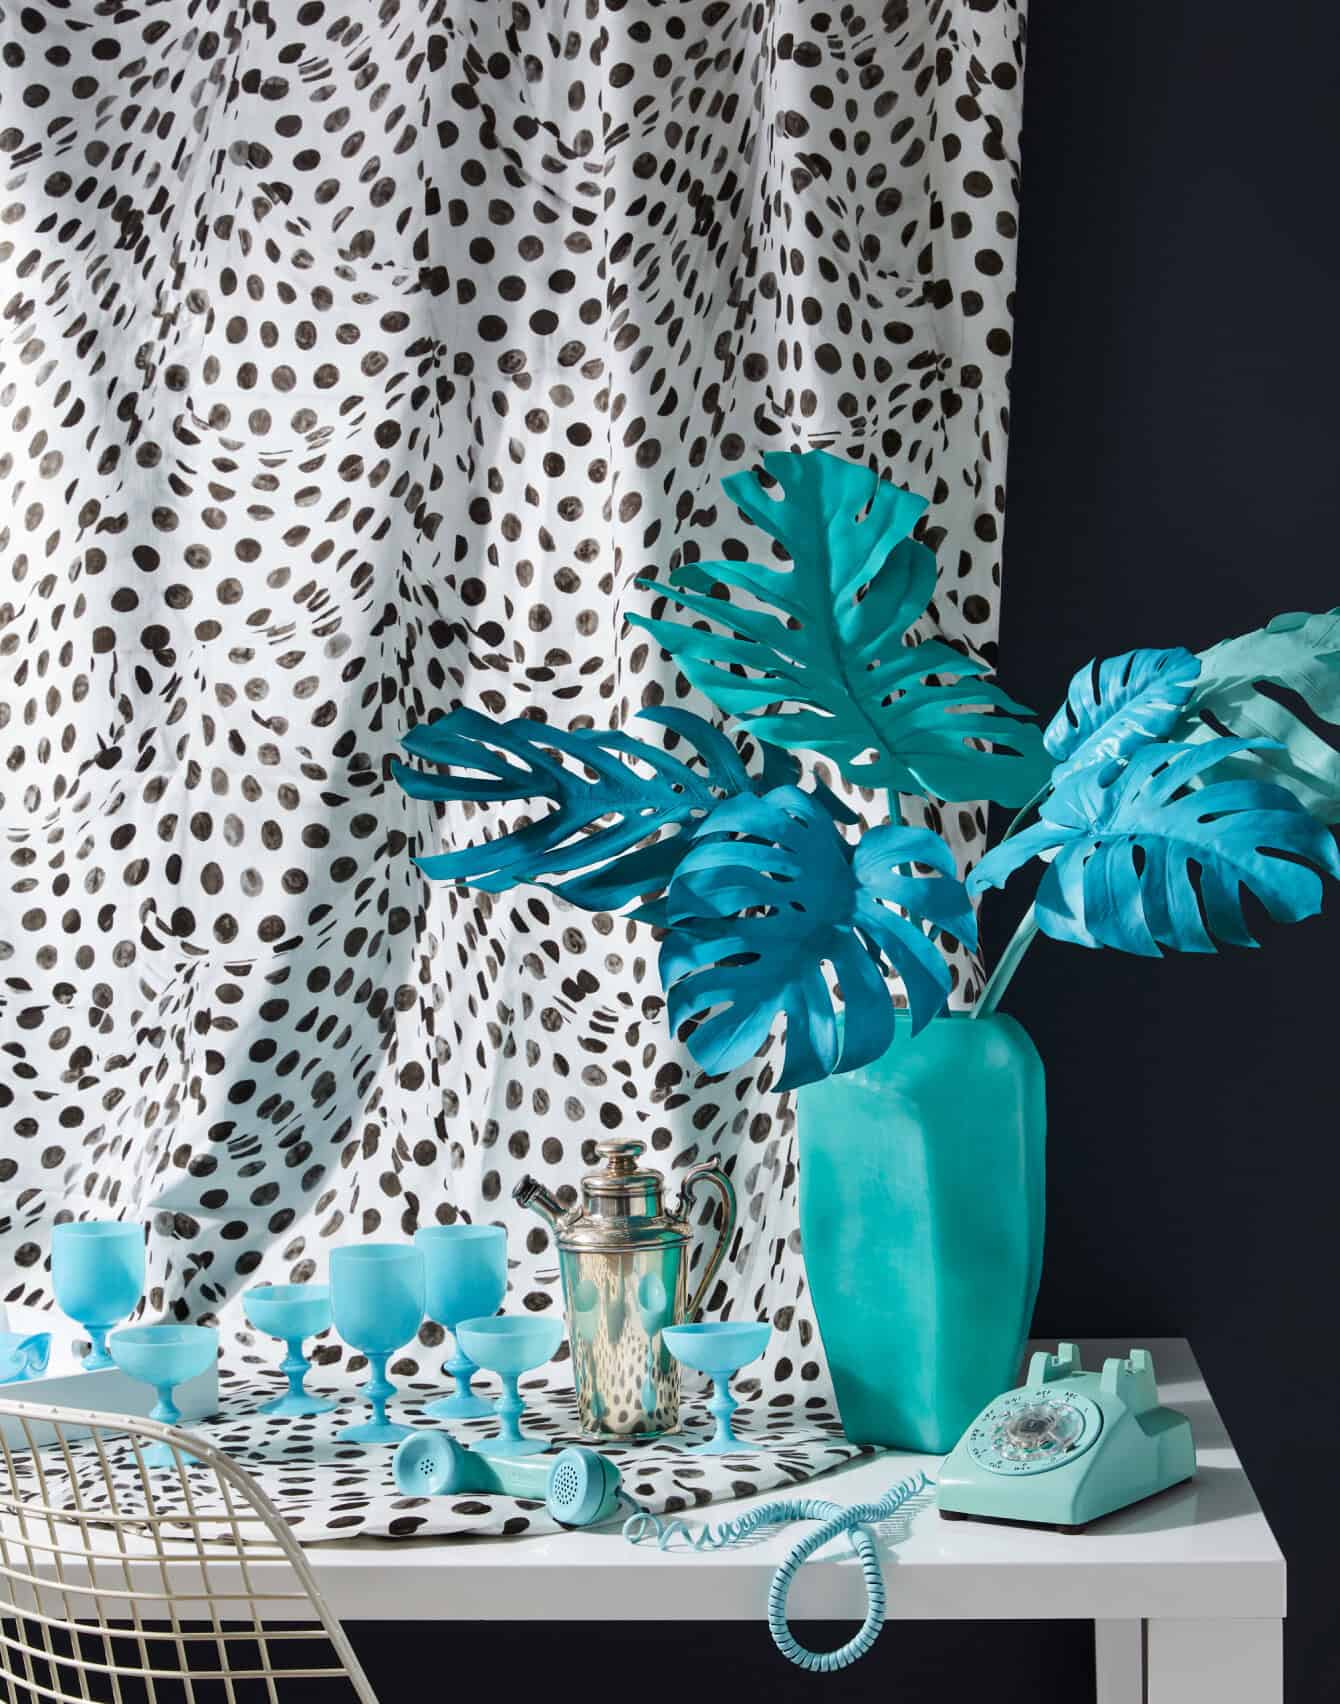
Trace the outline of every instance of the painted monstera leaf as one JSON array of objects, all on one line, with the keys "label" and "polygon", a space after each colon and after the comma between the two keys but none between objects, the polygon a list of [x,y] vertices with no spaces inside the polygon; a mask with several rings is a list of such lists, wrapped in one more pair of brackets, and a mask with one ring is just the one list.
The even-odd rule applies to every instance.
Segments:
[{"label": "painted monstera leaf", "polygon": [[1223,642],[1202,653],[1200,682],[1173,735],[1195,743],[1227,735],[1271,742],[1216,774],[1261,778],[1264,769],[1289,788],[1308,809],[1328,823],[1340,822],[1340,608],[1325,613],[1279,615],[1261,630]]},{"label": "painted monstera leaf", "polygon": [[1324,891],[1320,871],[1340,878],[1340,859],[1333,836],[1286,788],[1266,781],[1202,781],[1206,771],[1244,750],[1247,742],[1223,739],[1206,744],[1147,744],[1123,763],[1087,767],[1068,775],[1043,804],[1041,820],[987,854],[968,877],[969,892],[1000,886],[1035,855],[1050,859],[1033,902],[1037,923],[1051,937],[1092,948],[1107,947],[1145,956],[1160,956],[1160,949],[1212,953],[1217,944],[1256,946],[1241,905],[1245,888],[1277,922],[1295,922],[1319,912]]},{"label": "painted monstera leaf", "polygon": [[[826,754],[853,784],[956,800],[986,798],[1017,806],[1034,794],[1049,772],[1039,734],[1027,711],[984,677],[987,666],[935,638],[908,647],[903,636],[928,605],[937,581],[933,554],[910,534],[928,504],[862,466],[816,451],[764,455],[765,468],[781,487],[781,499],[771,498],[753,474],[733,474],[722,486],[749,518],[779,541],[792,559],[788,569],[734,561],[689,564],[673,571],[667,584],[638,582],[668,596],[684,610],[731,630],[728,635],[678,621],[630,615],[672,655],[691,683],[757,735],[784,747]],[[711,593],[720,582],[745,595],[746,603],[728,603]]]},{"label": "painted monstera leaf", "polygon": [[[413,728],[401,742],[411,754],[448,770],[436,775],[392,761],[393,775],[407,794],[417,799],[486,803],[546,799],[556,808],[526,826],[458,850],[414,859],[426,875],[498,893],[522,881],[540,883],[574,904],[593,910],[616,909],[637,896],[662,891],[689,842],[683,828],[704,818],[725,797],[795,779],[798,766],[788,754],[765,749],[763,776],[751,778],[730,740],[705,720],[681,709],[662,707],[641,712],[643,719],[669,728],[697,750],[704,767],[696,769],[661,749],[619,731],[566,730],[525,718],[500,723],[467,708]],[[820,786],[816,791],[824,809],[844,820],[855,820],[837,798]],[[649,905],[633,915],[652,923],[662,919]]]},{"label": "painted monstera leaf", "polygon": [[1141,746],[1168,735],[1190,697],[1202,665],[1197,657],[1181,647],[1163,650],[1135,650],[1084,666],[1071,680],[1066,700],[1043,734],[1044,746],[1057,764],[1051,778],[1055,787],[1069,774],[1093,764],[1126,758]]},{"label": "painted monstera leaf", "polygon": [[[783,1091],[867,1064],[885,1051],[894,1037],[894,1004],[885,976],[892,972],[904,981],[915,1032],[944,1007],[951,978],[934,938],[944,930],[975,947],[976,921],[948,847],[931,831],[892,825],[867,831],[855,849],[842,839],[820,802],[790,786],[760,796],[740,796],[724,804],[698,829],[672,880],[665,900],[670,928],[661,946],[660,971],[673,1030],[690,1018],[699,1020],[687,1043],[695,1060],[713,1075],[742,1064],[759,1050],[779,1015],[786,1023],[784,1068],[776,1087]],[[838,1023],[824,966],[833,967],[846,1009]],[[927,866],[934,875],[916,874],[913,865]]]}]

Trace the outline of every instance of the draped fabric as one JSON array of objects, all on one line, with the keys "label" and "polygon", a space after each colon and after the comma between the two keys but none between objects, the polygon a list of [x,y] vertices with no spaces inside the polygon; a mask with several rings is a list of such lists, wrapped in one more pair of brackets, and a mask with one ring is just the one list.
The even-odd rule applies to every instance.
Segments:
[{"label": "draped fabric", "polygon": [[[719,479],[770,450],[825,445],[927,495],[940,584],[924,625],[994,661],[1003,509],[1024,17],[1014,0],[722,0],[668,5],[644,0],[151,0],[0,7],[0,357],[0,746],[6,868],[0,951],[0,1268],[9,1300],[47,1301],[49,1227],[59,1214],[142,1217],[150,1226],[151,1310],[210,1320],[249,1283],[322,1274],[330,1246],[464,1214],[509,1225],[513,1308],[561,1305],[546,1228],[509,1201],[520,1172],[574,1187],[603,1135],[639,1135],[670,1178],[714,1152],[735,1178],[742,1217],[708,1310],[771,1317],[776,1329],[761,1378],[768,1402],[800,1413],[828,1389],[799,1256],[790,1116],[768,1055],[731,1079],[704,1080],[666,1029],[650,931],[524,888],[493,899],[426,883],[410,856],[497,829],[518,814],[411,803],[389,780],[388,762],[405,727],[451,705],[604,728],[671,699],[711,714],[624,615],[653,602],[633,581],[686,559],[757,554],[766,544],[721,495]],[[946,834],[965,867],[983,843],[980,809],[911,808]],[[959,950],[955,1000],[970,998],[981,976]],[[436,1366],[429,1326],[401,1369]]]}]

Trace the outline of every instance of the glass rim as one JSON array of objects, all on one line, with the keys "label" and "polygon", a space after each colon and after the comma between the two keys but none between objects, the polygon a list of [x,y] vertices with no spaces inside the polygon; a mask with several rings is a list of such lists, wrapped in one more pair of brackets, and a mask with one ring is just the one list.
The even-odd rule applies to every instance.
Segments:
[{"label": "glass rim", "polygon": [[764,1321],[700,1321],[696,1322],[682,1322],[665,1326],[662,1330],[664,1335],[672,1333],[696,1336],[721,1336],[762,1329],[772,1330],[770,1322]]},{"label": "glass rim", "polygon": [[351,1244],[332,1250],[330,1258],[332,1267],[338,1259],[356,1258],[376,1261],[414,1257],[422,1258],[422,1252],[410,1244]]},{"label": "glass rim", "polygon": [[250,1302],[258,1298],[286,1302],[308,1299],[316,1301],[329,1300],[329,1285],[322,1283],[286,1283],[281,1284],[265,1284],[253,1286],[242,1294],[245,1302]]},{"label": "glass rim", "polygon": [[495,1225],[456,1224],[449,1225],[434,1224],[417,1228],[414,1234],[415,1240],[437,1240],[440,1236],[462,1241],[506,1239],[506,1227]]},{"label": "glass rim", "polygon": [[82,1234],[96,1237],[117,1234],[134,1233],[143,1241],[144,1227],[140,1222],[124,1221],[85,1220],[63,1222],[52,1226],[53,1237],[58,1234]]},{"label": "glass rim", "polygon": [[531,1329],[544,1325],[558,1325],[561,1329],[563,1322],[561,1316],[546,1314],[497,1314],[466,1320],[458,1323],[457,1332],[463,1327],[470,1331],[488,1335],[513,1335],[521,1329]]},{"label": "glass rim", "polygon": [[215,1326],[204,1326],[186,1322],[164,1322],[145,1322],[121,1327],[111,1333],[111,1340],[121,1340],[136,1343],[171,1341],[171,1334],[185,1334],[189,1337],[198,1334],[211,1334],[217,1338],[219,1328]]}]

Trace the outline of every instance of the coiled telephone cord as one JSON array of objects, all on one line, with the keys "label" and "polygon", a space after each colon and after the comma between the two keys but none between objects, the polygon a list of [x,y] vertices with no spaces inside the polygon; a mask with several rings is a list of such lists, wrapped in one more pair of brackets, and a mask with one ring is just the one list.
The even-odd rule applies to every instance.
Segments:
[{"label": "coiled telephone cord", "polygon": [[[886,1621],[885,1587],[872,1526],[893,1516],[912,1498],[927,1490],[931,1484],[924,1472],[898,1483],[876,1502],[845,1507],[822,1498],[785,1499],[758,1508],[733,1521],[695,1529],[678,1519],[667,1522],[643,1510],[627,1518],[622,1529],[625,1538],[634,1544],[651,1535],[663,1551],[679,1536],[697,1551],[714,1550],[740,1543],[765,1527],[807,1520],[819,1523],[813,1531],[797,1542],[775,1572],[769,1592],[767,1621],[772,1638],[783,1656],[805,1671],[832,1673],[851,1665],[870,1649]],[[810,1651],[793,1636],[786,1616],[790,1586],[801,1566],[827,1542],[845,1533],[860,1563],[867,1593],[867,1612],[859,1631],[841,1647],[829,1652]]]}]

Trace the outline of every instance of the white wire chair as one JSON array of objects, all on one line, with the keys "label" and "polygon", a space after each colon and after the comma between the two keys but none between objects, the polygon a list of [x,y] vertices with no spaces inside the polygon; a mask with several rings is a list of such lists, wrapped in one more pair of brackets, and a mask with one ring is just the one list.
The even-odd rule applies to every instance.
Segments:
[{"label": "white wire chair", "polygon": [[[288,1682],[345,1681],[363,1704],[377,1704],[376,1696],[342,1625],[325,1603],[307,1560],[279,1512],[248,1474],[205,1440],[146,1419],[8,1400],[0,1401],[0,1675],[8,1704],[243,1704],[262,1689],[269,1704],[279,1704],[278,1687]],[[173,1466],[149,1468],[143,1450],[155,1442],[169,1445]]]}]

